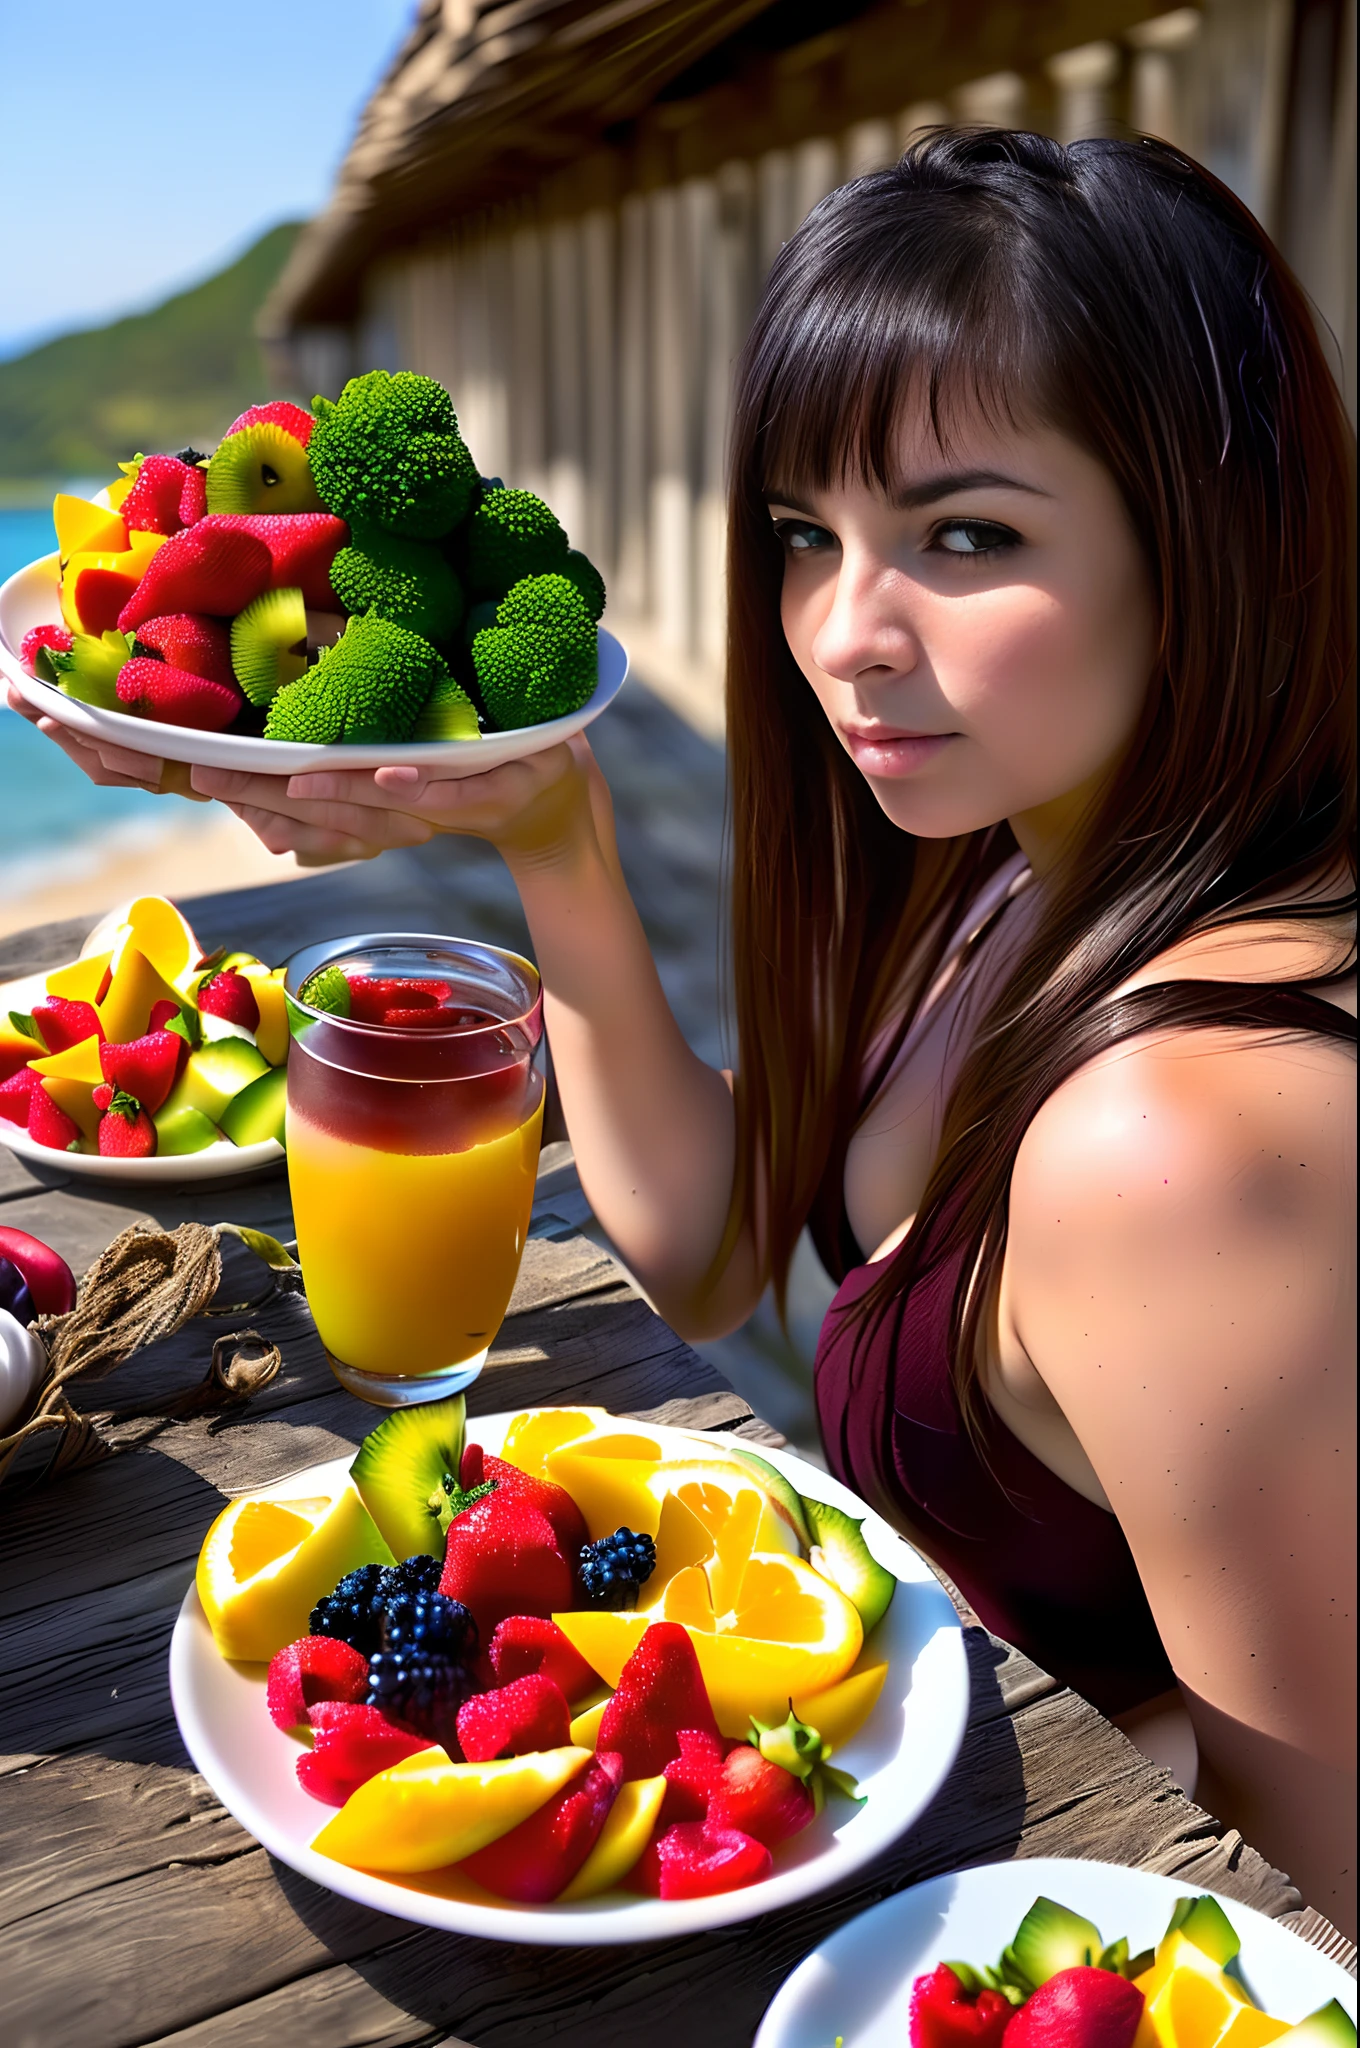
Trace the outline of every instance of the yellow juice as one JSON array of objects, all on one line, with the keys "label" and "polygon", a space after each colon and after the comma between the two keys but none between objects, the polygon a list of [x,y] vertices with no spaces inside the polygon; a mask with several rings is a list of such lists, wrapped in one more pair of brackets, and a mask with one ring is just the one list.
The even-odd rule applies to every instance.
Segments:
[{"label": "yellow juice", "polygon": [[516,1129],[461,1151],[417,1154],[379,1149],[340,1138],[288,1105],[286,1129],[288,1169],[304,1283],[312,1312],[326,1349],[350,1367],[376,1374],[419,1375],[456,1365],[484,1353],[504,1318],[526,1241],[535,1185],[543,1110],[541,1089],[535,1109]]}]

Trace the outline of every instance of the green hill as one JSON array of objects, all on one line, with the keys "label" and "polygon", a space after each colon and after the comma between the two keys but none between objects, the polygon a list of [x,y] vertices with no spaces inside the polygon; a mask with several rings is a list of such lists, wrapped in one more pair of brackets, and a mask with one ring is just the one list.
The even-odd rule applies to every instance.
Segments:
[{"label": "green hill", "polygon": [[150,311],[95,329],[62,336],[0,367],[0,488],[80,477],[108,474],[136,451],[172,451],[188,443],[211,446],[242,409],[271,395],[253,321],[297,237],[298,224],[289,222],[268,232],[229,267]]}]

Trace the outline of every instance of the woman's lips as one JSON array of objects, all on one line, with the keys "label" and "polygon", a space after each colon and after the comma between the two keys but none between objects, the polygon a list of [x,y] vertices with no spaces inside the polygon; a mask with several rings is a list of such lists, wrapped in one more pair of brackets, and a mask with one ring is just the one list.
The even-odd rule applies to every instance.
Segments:
[{"label": "woman's lips", "polygon": [[842,733],[851,756],[866,775],[884,777],[904,777],[913,774],[934,760],[957,735],[950,733],[934,735],[887,727],[866,730],[842,726]]}]

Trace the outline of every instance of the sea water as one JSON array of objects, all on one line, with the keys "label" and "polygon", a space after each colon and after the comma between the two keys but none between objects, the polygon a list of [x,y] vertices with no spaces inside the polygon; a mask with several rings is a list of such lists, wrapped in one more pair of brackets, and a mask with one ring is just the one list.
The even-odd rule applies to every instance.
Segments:
[{"label": "sea water", "polygon": [[[200,808],[178,797],[158,797],[139,790],[97,787],[47,738],[4,706],[0,691],[0,896],[7,897],[67,878],[97,862],[103,848],[198,819]],[[0,508],[0,582],[55,546],[50,510]]]}]

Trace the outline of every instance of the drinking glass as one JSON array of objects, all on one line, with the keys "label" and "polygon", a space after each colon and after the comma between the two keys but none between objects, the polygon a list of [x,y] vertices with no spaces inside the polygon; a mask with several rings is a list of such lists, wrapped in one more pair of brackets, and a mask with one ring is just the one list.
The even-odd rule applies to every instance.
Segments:
[{"label": "drinking glass", "polygon": [[[337,1379],[356,1395],[389,1408],[428,1401],[460,1390],[477,1377],[508,1306],[528,1232],[540,1143],[545,1083],[533,1060],[542,1030],[542,994],[536,969],[516,954],[468,940],[390,933],[335,940],[303,948],[288,961],[285,985],[292,1039],[287,1072],[286,1150],[299,1254],[308,1301]],[[308,1004],[300,992],[323,966],[382,981],[447,984],[451,993],[410,1023],[367,1023]],[[412,991],[412,1005],[435,1001],[427,992]]]}]

